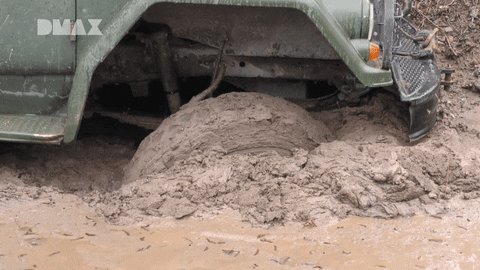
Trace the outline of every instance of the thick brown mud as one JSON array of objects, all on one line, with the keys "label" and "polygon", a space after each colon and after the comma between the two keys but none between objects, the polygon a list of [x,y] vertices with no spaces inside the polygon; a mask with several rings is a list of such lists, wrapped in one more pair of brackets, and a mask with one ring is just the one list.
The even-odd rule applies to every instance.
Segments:
[{"label": "thick brown mud", "polygon": [[204,148],[144,174],[136,182],[124,183],[124,172],[147,132],[106,118],[94,117],[85,121],[79,141],[62,147],[50,146],[0,144],[0,269],[116,269],[209,269],[213,268],[292,269],[474,269],[478,264],[478,246],[480,194],[480,135],[479,31],[476,1],[461,1],[420,1],[414,14],[418,24],[426,28],[442,28],[437,35],[441,66],[456,68],[455,83],[449,91],[442,91],[437,126],[429,136],[414,145],[407,141],[408,114],[403,106],[386,95],[376,95],[364,106],[343,108],[311,114],[308,121],[317,123],[329,136],[312,144],[298,144],[289,156],[275,151],[230,153],[221,147],[213,149]]}]

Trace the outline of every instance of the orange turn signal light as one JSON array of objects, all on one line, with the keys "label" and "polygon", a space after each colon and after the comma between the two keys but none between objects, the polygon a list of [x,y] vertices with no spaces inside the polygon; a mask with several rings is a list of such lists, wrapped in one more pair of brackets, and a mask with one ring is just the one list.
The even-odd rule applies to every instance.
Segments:
[{"label": "orange turn signal light", "polygon": [[374,43],[370,43],[370,49],[369,60],[371,61],[375,61],[379,59],[381,52],[380,46],[378,44]]}]

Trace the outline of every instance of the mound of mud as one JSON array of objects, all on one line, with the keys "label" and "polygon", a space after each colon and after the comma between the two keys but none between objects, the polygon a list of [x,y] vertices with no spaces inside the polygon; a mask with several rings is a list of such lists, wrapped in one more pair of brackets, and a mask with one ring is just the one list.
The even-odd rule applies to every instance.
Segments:
[{"label": "mound of mud", "polygon": [[144,140],[126,171],[127,182],[131,182],[140,178],[163,171],[169,168],[178,160],[188,159],[194,153],[216,148],[227,154],[242,152],[257,152],[271,149],[289,155],[294,148],[312,149],[328,139],[331,135],[322,123],[314,120],[309,113],[296,105],[279,98],[257,93],[229,93],[214,99],[209,99],[184,108],[164,121],[159,128]]},{"label": "mound of mud", "polygon": [[337,139],[322,143],[312,151],[297,149],[291,157],[283,156],[274,151],[259,153],[240,153],[228,154],[221,149],[197,152],[186,159],[177,161],[170,167],[159,172],[151,174],[123,187],[119,191],[105,195],[100,194],[91,201],[106,217],[115,222],[121,222],[127,218],[149,215],[158,217],[169,216],[180,218],[192,215],[207,216],[225,207],[237,209],[244,218],[254,224],[268,224],[295,221],[322,220],[332,216],[343,217],[350,215],[370,216],[387,218],[412,215],[416,213],[441,214],[448,208],[447,200],[455,196],[466,198],[476,198],[480,187],[478,161],[471,157],[478,155],[477,151],[462,149],[454,133],[445,133],[415,145],[408,145],[404,139],[406,130],[405,119],[399,116],[400,108],[392,108],[391,98],[380,96],[373,99],[369,105],[361,108],[345,108],[316,115],[319,125],[327,126]]}]

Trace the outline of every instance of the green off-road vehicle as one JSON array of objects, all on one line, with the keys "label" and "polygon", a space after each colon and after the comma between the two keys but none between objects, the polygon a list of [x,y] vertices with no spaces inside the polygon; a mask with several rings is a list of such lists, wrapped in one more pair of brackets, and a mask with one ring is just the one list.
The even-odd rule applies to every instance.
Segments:
[{"label": "green off-road vehicle", "polygon": [[259,92],[294,99],[335,100],[340,103],[354,100],[375,88],[389,89],[410,107],[410,141],[418,140],[428,133],[435,124],[441,73],[435,62],[433,49],[434,33],[419,30],[403,17],[409,6],[392,0],[62,0],[0,0],[0,141],[56,144],[75,141],[87,102],[96,101],[105,108],[115,103],[130,112],[141,111],[159,115],[175,113],[191,100],[196,101],[227,91],[242,91]]}]

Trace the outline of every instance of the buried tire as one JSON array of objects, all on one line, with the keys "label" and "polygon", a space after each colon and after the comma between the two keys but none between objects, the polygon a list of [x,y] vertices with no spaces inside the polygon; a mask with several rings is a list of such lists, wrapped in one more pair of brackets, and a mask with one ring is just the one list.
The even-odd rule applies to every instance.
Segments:
[{"label": "buried tire", "polygon": [[227,154],[258,152],[273,150],[283,154],[291,154],[292,150],[300,148],[311,150],[332,136],[323,123],[312,118],[309,113],[298,106],[282,99],[256,93],[229,93],[214,99],[205,100],[184,108],[164,121],[159,128],[143,141],[134,157],[126,169],[125,176],[127,182],[131,182],[143,177],[164,171],[173,165],[176,161],[183,160],[191,156],[193,152],[214,149],[220,149]]}]

